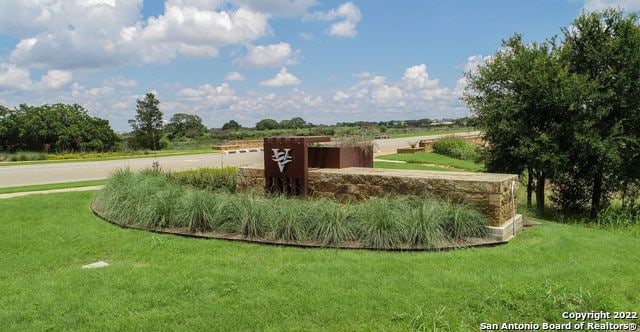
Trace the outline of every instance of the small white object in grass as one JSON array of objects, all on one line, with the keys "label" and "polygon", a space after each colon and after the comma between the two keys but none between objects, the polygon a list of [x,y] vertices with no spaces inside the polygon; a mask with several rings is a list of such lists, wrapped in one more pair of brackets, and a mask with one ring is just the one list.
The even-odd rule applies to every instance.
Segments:
[{"label": "small white object in grass", "polygon": [[83,269],[87,269],[100,268],[109,266],[108,262],[100,261],[98,262],[97,262],[89,264],[82,266]]}]

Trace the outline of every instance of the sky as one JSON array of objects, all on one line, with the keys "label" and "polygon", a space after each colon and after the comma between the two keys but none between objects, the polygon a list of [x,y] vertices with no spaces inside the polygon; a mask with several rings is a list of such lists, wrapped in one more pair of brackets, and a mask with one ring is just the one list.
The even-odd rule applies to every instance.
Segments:
[{"label": "sky", "polygon": [[129,130],[127,120],[134,117],[136,101],[150,91],[157,95],[166,120],[176,113],[198,114],[208,127],[218,127],[232,119],[250,127],[263,118],[285,119],[300,116],[309,122],[329,124],[346,121],[373,121],[427,118],[455,118],[470,115],[460,97],[465,85],[464,72],[471,71],[499,49],[501,41],[516,33],[522,34],[527,41],[541,41],[558,34],[581,12],[620,6],[627,11],[640,11],[640,0],[397,0],[393,1],[371,0],[331,1],[313,0],[1,0],[0,5],[0,105],[12,107],[22,103],[34,105],[63,102],[81,104],[93,115],[107,119],[117,131]]}]

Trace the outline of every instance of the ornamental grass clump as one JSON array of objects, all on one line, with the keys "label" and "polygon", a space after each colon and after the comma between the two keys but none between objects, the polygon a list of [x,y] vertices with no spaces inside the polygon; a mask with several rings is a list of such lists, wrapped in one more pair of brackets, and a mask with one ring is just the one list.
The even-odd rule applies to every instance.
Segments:
[{"label": "ornamental grass clump", "polygon": [[358,226],[359,239],[363,241],[368,245],[375,248],[391,248],[400,246],[405,241],[406,223],[406,211],[410,210],[406,200],[387,196],[378,199],[370,200],[360,204],[356,209],[356,215]]},{"label": "ornamental grass clump", "polygon": [[443,223],[444,235],[449,239],[454,240],[458,240],[469,237],[484,237],[488,235],[488,229],[484,225],[484,216],[478,211],[463,204],[455,204],[450,201],[442,203],[445,215],[443,218]]},{"label": "ornamental grass clump", "polygon": [[312,238],[320,242],[325,245],[335,245],[354,240],[355,236],[354,232],[355,222],[354,213],[349,205],[343,206],[327,200],[321,200],[315,204],[315,208],[311,212],[318,217],[311,225],[310,231]]},{"label": "ornamental grass clump", "polygon": [[320,244],[328,246],[355,246],[386,249],[395,248],[436,248],[450,241],[457,242],[465,238],[486,236],[485,219],[479,212],[466,206],[422,196],[389,196],[345,204],[326,199],[293,198],[285,196],[267,196],[248,193],[238,194],[222,190],[204,190],[176,183],[172,175],[158,171],[145,171],[138,173],[123,170],[113,173],[102,190],[94,196],[93,206],[100,214],[112,222],[148,229],[166,228],[183,229],[187,232],[214,232],[229,236],[266,241],[309,244]]},{"label": "ornamental grass clump", "polygon": [[423,200],[417,204],[417,206],[411,209],[407,223],[407,239],[412,246],[434,247],[445,238],[443,227],[444,220],[446,215],[443,210],[444,210],[439,202],[432,200]]},{"label": "ornamental grass clump", "polygon": [[187,190],[180,199],[177,214],[177,218],[184,227],[188,227],[190,231],[202,231],[214,229],[216,225],[215,201],[214,196],[211,192],[200,190]]},{"label": "ornamental grass clump", "polygon": [[192,170],[170,173],[167,175],[169,179],[179,184],[189,186],[198,189],[216,191],[220,190],[230,192],[236,192],[236,167],[227,167],[225,168],[203,168]]},{"label": "ornamental grass clump", "polygon": [[274,240],[282,240],[288,242],[302,241],[307,239],[307,231],[309,228],[309,211],[308,206],[310,205],[308,201],[297,199],[287,198],[283,196],[278,196],[270,199],[270,203],[277,208],[266,211],[264,214],[269,224],[270,231],[268,237]]}]

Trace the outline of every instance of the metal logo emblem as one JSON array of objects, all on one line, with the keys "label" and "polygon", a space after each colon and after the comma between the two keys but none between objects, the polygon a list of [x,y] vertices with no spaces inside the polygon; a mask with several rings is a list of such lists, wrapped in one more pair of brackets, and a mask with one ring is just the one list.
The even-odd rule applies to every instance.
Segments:
[{"label": "metal logo emblem", "polygon": [[281,174],[283,172],[285,167],[288,163],[292,162],[292,158],[289,154],[290,149],[282,149],[285,151],[281,151],[281,149],[272,149],[273,153],[272,158],[272,160],[276,162],[279,168]]}]

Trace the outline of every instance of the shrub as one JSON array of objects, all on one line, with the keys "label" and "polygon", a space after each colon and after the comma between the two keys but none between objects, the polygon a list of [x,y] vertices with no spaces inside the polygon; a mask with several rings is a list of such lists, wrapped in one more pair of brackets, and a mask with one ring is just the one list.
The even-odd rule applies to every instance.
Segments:
[{"label": "shrub", "polygon": [[411,210],[408,221],[408,240],[412,245],[417,246],[433,247],[445,237],[442,226],[445,213],[441,205],[436,203],[435,201],[422,201],[418,207]]},{"label": "shrub", "polygon": [[183,226],[188,227],[190,231],[203,231],[209,229],[214,229],[216,225],[215,218],[215,201],[214,196],[210,192],[203,190],[188,190],[181,196],[178,212],[178,219]]},{"label": "shrub", "polygon": [[38,152],[18,152],[16,153],[0,153],[0,162],[4,161],[7,162],[30,161],[39,160],[45,160],[45,154]]},{"label": "shrub", "polygon": [[449,201],[442,203],[442,206],[445,210],[445,217],[441,219],[443,222],[442,227],[447,238],[455,240],[462,239],[468,237],[482,237],[487,236],[488,232],[483,223],[484,216],[477,211],[466,206],[465,205],[455,204]]},{"label": "shrub", "polygon": [[475,160],[479,158],[479,153],[477,147],[474,145],[461,138],[455,137],[446,137],[433,142],[433,151],[439,154],[446,155],[457,159],[468,160]]},{"label": "shrub", "polygon": [[114,172],[107,182],[104,189],[95,195],[93,203],[100,213],[113,222],[150,229],[161,227],[173,227],[184,228],[190,231],[211,231],[237,234],[247,238],[259,238],[276,241],[299,242],[316,242],[328,245],[340,245],[350,242],[374,248],[423,247],[435,247],[443,241],[486,236],[485,219],[480,213],[468,207],[427,197],[408,196],[390,196],[349,204],[342,204],[332,200],[292,198],[281,196],[273,197],[231,193],[227,190],[212,191],[198,188],[190,184],[182,185],[174,174],[148,170],[133,174],[128,169]]},{"label": "shrub", "polygon": [[171,180],[179,184],[188,186],[199,189],[208,190],[222,190],[230,192],[236,192],[236,168],[232,167],[228,167],[226,168],[202,168],[193,170],[171,173],[168,175]]},{"label": "shrub", "polygon": [[321,200],[316,203],[317,207],[310,212],[317,216],[317,220],[311,225],[310,231],[313,239],[321,242],[326,245],[335,245],[344,242],[353,240],[355,236],[353,231],[354,219],[353,214],[348,206],[341,206],[325,200]]},{"label": "shrub", "polygon": [[357,219],[359,226],[359,236],[364,242],[373,247],[378,248],[389,248],[396,247],[404,242],[406,229],[405,220],[400,212],[409,210],[406,201],[389,197],[383,197],[360,204],[357,209]]}]

